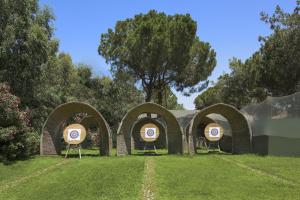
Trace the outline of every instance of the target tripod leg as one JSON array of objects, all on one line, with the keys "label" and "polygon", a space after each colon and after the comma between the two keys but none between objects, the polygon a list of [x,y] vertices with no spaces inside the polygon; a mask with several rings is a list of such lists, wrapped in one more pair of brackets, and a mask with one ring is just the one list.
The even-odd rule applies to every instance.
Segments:
[{"label": "target tripod leg", "polygon": [[154,151],[155,149],[155,154],[157,154],[155,143],[153,143]]},{"label": "target tripod leg", "polygon": [[67,151],[65,157],[66,158],[67,158],[70,148],[70,144],[68,144],[67,147]]},{"label": "target tripod leg", "polygon": [[210,140],[208,143],[208,148],[207,148],[209,152],[213,151],[213,144]]},{"label": "target tripod leg", "polygon": [[80,160],[81,158],[81,146],[80,144],[78,148],[79,154]]}]

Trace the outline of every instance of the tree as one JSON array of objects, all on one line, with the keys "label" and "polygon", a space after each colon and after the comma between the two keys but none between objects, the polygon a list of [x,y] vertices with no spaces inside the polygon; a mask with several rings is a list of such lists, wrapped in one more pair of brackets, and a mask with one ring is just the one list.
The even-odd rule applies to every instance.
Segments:
[{"label": "tree", "polygon": [[220,94],[220,90],[218,86],[214,86],[209,88],[201,94],[196,97],[194,101],[195,107],[198,110],[200,110],[204,108],[214,104],[222,102],[221,101]]},{"label": "tree", "polygon": [[[193,92],[202,87],[196,87],[197,84],[202,83],[201,86],[207,85],[206,79],[210,75],[216,64],[215,58],[216,54],[211,48],[209,44],[201,41],[196,35],[197,25],[188,14],[184,15],[177,14],[172,16],[152,10],[145,14],[140,14],[126,20],[117,22],[114,30],[108,28],[108,32],[101,35],[101,41],[98,50],[99,54],[105,58],[107,63],[111,64],[113,73],[124,72],[131,74],[137,82],[141,84],[146,94],[146,102],[153,100],[154,89],[157,93],[158,99],[158,103],[162,105],[163,97],[163,93],[168,87],[175,87],[178,91],[182,91],[186,94]],[[184,90],[189,87],[189,91]]]},{"label": "tree", "polygon": [[[163,98],[162,96],[162,101],[161,105],[170,110],[183,110],[184,108],[182,104],[178,104],[176,95],[173,93],[169,86],[168,85],[164,91]],[[158,100],[158,95],[156,91],[154,90],[153,98],[155,103],[159,103]]]},{"label": "tree", "polygon": [[269,95],[281,96],[291,94],[299,90],[300,82],[300,17],[299,13],[300,7],[299,8],[300,2],[298,1],[295,9],[291,14],[283,12],[280,7],[276,8],[275,12],[271,17],[264,13],[261,14],[262,20],[268,24],[273,32],[270,36],[264,37],[260,37],[260,41],[262,41],[260,49],[244,62],[238,59],[234,58],[229,63],[231,71],[230,73],[220,76],[217,83],[210,91],[202,93],[196,98],[195,103],[196,107],[207,106],[207,98],[210,102],[208,104],[215,101],[214,97],[217,94],[220,101],[226,103],[236,106],[238,109],[250,103],[255,103],[263,101]]},{"label": "tree", "polygon": [[285,13],[278,5],[276,8],[275,13],[271,16],[265,13],[261,13],[262,20],[268,24],[273,32],[269,37],[261,37],[262,45],[260,51],[262,58],[262,66],[264,67],[259,69],[262,76],[263,77],[261,81],[262,86],[266,88],[271,95],[279,96],[291,94],[298,91],[300,82],[300,17],[299,13],[300,9],[300,1],[298,1],[293,13]]},{"label": "tree", "polygon": [[26,112],[22,111],[19,107],[20,99],[10,93],[10,87],[6,84],[0,84],[0,161],[4,161],[11,160],[18,158],[23,158],[29,156],[33,153],[37,153],[39,141],[38,136],[29,126],[29,120]]},{"label": "tree", "polygon": [[142,91],[138,90],[135,86],[133,78],[127,74],[119,72],[114,75],[113,79],[106,77],[98,77],[92,78],[91,83],[91,89],[95,98],[93,99],[89,99],[88,102],[100,111],[115,132],[117,130],[119,123],[128,110],[137,105],[143,102]]},{"label": "tree", "polygon": [[267,96],[267,90],[260,86],[262,78],[260,73],[258,69],[262,67],[261,64],[261,56],[259,53],[255,53],[255,54],[244,62],[238,59],[234,58],[230,60],[230,66],[231,72],[223,75],[219,77],[217,83],[198,96],[195,100],[194,103],[197,109],[203,109],[203,108],[220,102],[232,105],[240,109],[244,106],[250,103],[256,103],[264,100]]},{"label": "tree", "polygon": [[8,82],[12,89],[12,93],[18,95],[22,100],[22,105],[30,106],[33,102],[34,105],[36,101],[32,101],[35,94],[35,86],[40,83],[41,73],[41,65],[47,62],[50,56],[57,52],[58,42],[52,38],[53,30],[51,23],[54,18],[49,8],[39,9],[37,0],[12,1],[4,0],[0,0],[0,82]]}]

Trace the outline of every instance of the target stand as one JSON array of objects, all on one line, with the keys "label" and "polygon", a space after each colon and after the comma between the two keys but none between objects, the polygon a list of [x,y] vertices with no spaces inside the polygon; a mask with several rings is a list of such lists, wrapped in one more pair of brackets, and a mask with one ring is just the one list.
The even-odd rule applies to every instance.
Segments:
[{"label": "target stand", "polygon": [[219,142],[221,138],[222,138],[224,133],[224,129],[219,124],[215,123],[211,123],[207,125],[204,132],[205,136],[205,137],[207,140],[207,150],[210,151],[220,151],[220,144]]},{"label": "target stand", "polygon": [[86,131],[84,127],[80,124],[72,124],[68,126],[65,129],[63,134],[65,142],[67,143],[67,151],[65,157],[66,159],[68,155],[70,151],[71,150],[77,150],[78,148],[79,157],[81,160],[81,143],[85,140],[86,136]]},{"label": "target stand", "polygon": [[146,150],[150,150],[154,151],[155,154],[157,154],[156,147],[154,142],[145,142],[144,149],[144,153],[145,155],[147,151],[148,154],[150,152]]},{"label": "target stand", "polygon": [[212,151],[221,151],[219,143],[219,141],[208,141],[207,149],[209,152]]},{"label": "target stand", "polygon": [[71,150],[77,150],[78,149],[79,158],[81,159],[81,145],[79,144],[68,144],[67,147],[67,151],[65,155],[65,158],[67,158],[68,154],[70,151]]},{"label": "target stand", "polygon": [[141,127],[140,133],[141,139],[145,142],[144,149],[144,155],[146,152],[146,150],[154,150],[154,153],[157,154],[155,143],[159,136],[159,129],[155,124],[151,123],[147,123]]},{"label": "target stand", "polygon": [[198,140],[198,145],[200,149],[203,149],[208,150],[207,141],[205,137],[199,137]]}]

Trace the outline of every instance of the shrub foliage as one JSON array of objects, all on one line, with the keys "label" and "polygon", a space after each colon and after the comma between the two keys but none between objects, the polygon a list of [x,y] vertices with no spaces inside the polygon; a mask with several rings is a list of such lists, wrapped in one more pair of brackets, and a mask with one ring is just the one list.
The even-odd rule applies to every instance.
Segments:
[{"label": "shrub foliage", "polygon": [[0,86],[0,160],[12,160],[18,158],[23,158],[27,157],[33,153],[37,151],[38,145],[38,136],[29,125],[29,119],[27,113],[19,108],[20,100],[17,96],[12,95],[10,92],[10,87],[6,84],[1,83]]}]

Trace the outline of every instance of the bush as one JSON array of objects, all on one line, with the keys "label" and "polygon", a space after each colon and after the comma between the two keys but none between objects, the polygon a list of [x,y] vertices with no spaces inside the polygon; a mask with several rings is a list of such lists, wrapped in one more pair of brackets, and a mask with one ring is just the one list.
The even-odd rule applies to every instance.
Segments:
[{"label": "bush", "polygon": [[0,83],[0,160],[4,161],[17,159],[20,158],[25,158],[38,151],[39,138],[38,134],[32,131],[34,130],[29,126],[29,121],[27,113],[19,109],[20,99],[10,93],[10,87],[6,84]]}]

